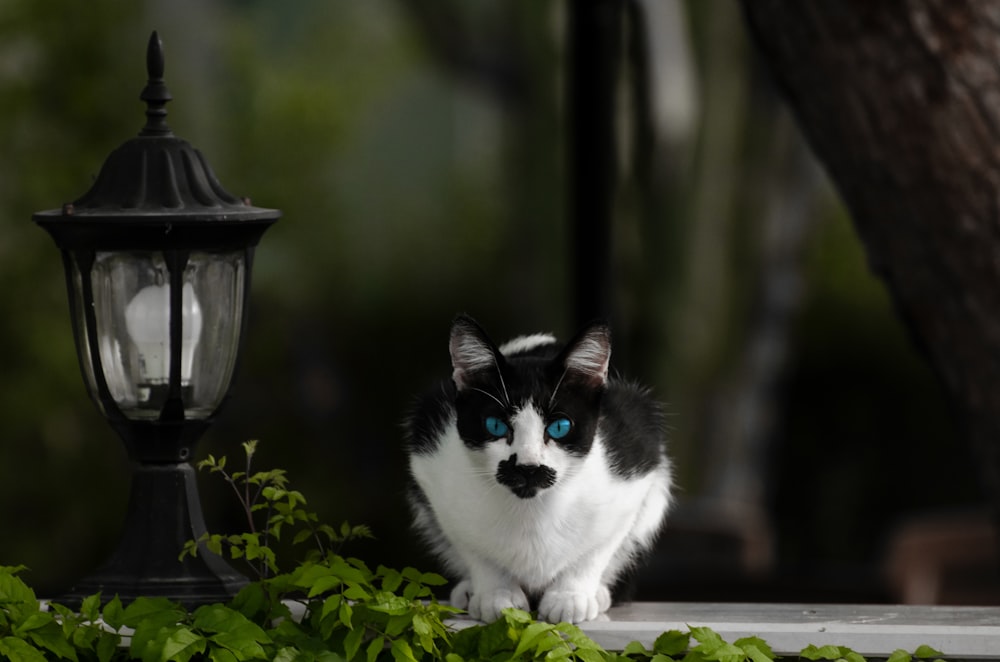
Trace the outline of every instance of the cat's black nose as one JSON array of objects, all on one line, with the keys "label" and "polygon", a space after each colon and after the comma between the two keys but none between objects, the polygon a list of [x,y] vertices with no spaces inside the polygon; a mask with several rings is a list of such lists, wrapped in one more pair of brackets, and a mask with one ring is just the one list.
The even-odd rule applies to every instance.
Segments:
[{"label": "cat's black nose", "polygon": [[537,465],[517,464],[517,455],[513,454],[510,458],[499,463],[496,474],[496,478],[499,483],[507,487],[517,496],[521,498],[531,498],[540,490],[551,486],[555,483],[556,473],[552,468],[544,465]]}]

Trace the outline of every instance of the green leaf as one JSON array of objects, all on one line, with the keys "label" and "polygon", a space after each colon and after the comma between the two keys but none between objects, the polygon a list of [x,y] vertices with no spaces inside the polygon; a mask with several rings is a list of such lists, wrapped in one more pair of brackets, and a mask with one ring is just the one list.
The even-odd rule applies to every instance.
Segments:
[{"label": "green leaf", "polygon": [[263,585],[258,582],[252,582],[240,590],[230,603],[231,607],[251,619],[257,619],[266,612],[269,603],[267,595]]},{"label": "green leaf", "polygon": [[271,640],[261,627],[251,621],[241,613],[231,608],[217,604],[200,607],[195,611],[192,627],[204,633],[210,633],[209,640],[238,654],[241,659],[250,659],[264,655],[263,644],[269,644]]},{"label": "green leaf", "polygon": [[343,598],[340,594],[330,595],[324,602],[320,614],[320,619],[325,620],[330,614],[335,613],[339,614],[339,608]]},{"label": "green leaf", "polygon": [[374,602],[368,605],[370,609],[391,615],[398,615],[408,613],[412,606],[411,601],[397,595],[387,592],[378,592],[374,597]]},{"label": "green leaf", "polygon": [[50,651],[59,657],[77,662],[76,650],[73,646],[65,637],[59,625],[53,620],[41,627],[35,628],[28,632],[27,637],[38,648]]},{"label": "green leaf", "polygon": [[342,601],[339,607],[339,620],[345,627],[349,629],[353,628],[352,622],[353,610],[349,603],[345,601]]},{"label": "green leaf", "polygon": [[580,649],[575,652],[577,657],[584,662],[604,662],[604,656],[599,651],[591,649]]},{"label": "green leaf", "polygon": [[364,628],[358,628],[349,632],[344,639],[344,647],[345,655],[348,660],[353,659],[360,649],[365,632]]},{"label": "green leaf", "polygon": [[647,650],[641,642],[637,641],[632,641],[623,648],[622,653],[627,656],[634,656],[639,655],[646,656],[650,656],[651,652]]},{"label": "green leaf", "polygon": [[912,658],[911,654],[907,651],[902,649],[895,649],[889,656],[885,662],[911,662]]},{"label": "green leaf", "polygon": [[415,633],[419,635],[431,635],[433,631],[432,625],[424,615],[417,613],[412,617],[412,625]]},{"label": "green leaf", "polygon": [[67,628],[65,623],[60,637],[65,641],[68,635],[68,642],[73,647],[83,650],[93,650],[95,641],[101,633],[102,628],[98,625],[88,624],[82,621],[78,621]]},{"label": "green leaf", "polygon": [[319,579],[335,575],[330,568],[322,564],[304,564],[295,569],[291,574],[290,578],[293,586],[304,588],[310,588],[315,585]]},{"label": "green leaf", "polygon": [[[735,646],[742,648],[747,652],[747,656],[756,662],[765,662],[765,660],[774,660],[776,656],[768,643],[759,637],[752,636],[738,639],[734,643]],[[750,649],[754,649],[760,658],[751,655]]]},{"label": "green leaf", "polygon": [[410,625],[412,621],[413,615],[409,609],[401,614],[391,615],[388,620],[385,627],[385,634],[390,637],[400,636]]},{"label": "green leaf", "polygon": [[690,627],[691,636],[700,643],[696,648],[702,652],[710,652],[722,647],[725,643],[721,636],[713,630],[707,627]]},{"label": "green leaf", "polygon": [[448,584],[448,580],[437,573],[426,572],[421,574],[420,579],[420,583],[430,586],[442,586]]},{"label": "green leaf", "polygon": [[669,656],[677,656],[689,650],[691,634],[675,630],[671,630],[661,634],[655,641],[653,647],[654,652]]},{"label": "green leaf", "polygon": [[123,625],[134,628],[140,627],[144,621],[153,621],[164,624],[177,622],[183,618],[185,611],[180,606],[166,598],[159,598],[139,597],[128,605],[124,610],[122,616]]},{"label": "green leaf", "polygon": [[378,636],[370,642],[366,650],[366,658],[367,662],[374,662],[385,647],[385,638],[381,636]]},{"label": "green leaf", "polygon": [[927,645],[920,645],[914,652],[914,656],[918,658],[929,659],[943,657],[943,653]]},{"label": "green leaf", "polygon": [[355,582],[349,582],[343,593],[346,598],[353,600],[367,600],[371,598],[371,594]]},{"label": "green leaf", "polygon": [[84,598],[81,604],[80,611],[81,615],[89,621],[98,621],[100,617],[99,609],[100,610],[101,595],[99,592]]},{"label": "green leaf", "polygon": [[419,582],[421,577],[423,573],[416,568],[407,566],[401,572],[402,576],[407,580],[413,582]]},{"label": "green leaf", "polygon": [[[196,654],[204,652],[206,645],[205,638],[184,627],[177,627],[168,633],[162,641],[162,647],[156,655],[151,657],[143,656],[144,662],[187,662]],[[156,644],[161,644],[160,638],[157,638]],[[148,648],[156,648],[154,645]]]},{"label": "green leaf", "polygon": [[539,621],[529,624],[523,631],[514,653],[515,658],[534,648],[541,640],[555,630],[555,625]]},{"label": "green leaf", "polygon": [[[504,610],[505,617],[497,620],[490,624],[479,628],[480,634],[478,641],[478,652],[479,659],[489,659],[496,653],[509,650],[513,651],[513,642],[508,633],[511,624],[508,620],[507,611],[511,612],[510,617],[516,618],[520,615],[513,613],[521,610]],[[465,657],[472,657],[470,654]],[[530,614],[528,617],[530,623]]]},{"label": "green leaf", "polygon": [[503,616],[507,623],[512,625],[521,624],[530,624],[533,620],[531,614],[524,610],[513,608],[507,608],[502,610]]},{"label": "green leaf", "polygon": [[720,662],[742,662],[745,657],[744,651],[735,645],[723,642],[721,645],[715,648],[709,653],[704,654],[707,660],[714,660]]},{"label": "green leaf", "polygon": [[578,649],[603,650],[600,646],[584,633],[582,629],[572,623],[563,622],[556,626],[557,631],[563,634],[566,640]]},{"label": "green leaf", "polygon": [[764,645],[768,652],[766,652],[760,648],[757,644],[751,643],[747,643],[737,648],[741,648],[744,652],[746,657],[753,662],[773,662],[774,658],[773,653],[769,654],[770,649],[766,644]]},{"label": "green leaf", "polygon": [[4,603],[5,607],[9,610],[15,621],[23,619],[29,613],[38,611],[39,605],[34,592],[15,573],[24,567],[18,566],[12,571],[10,565],[0,570],[0,603]]},{"label": "green leaf", "polygon": [[402,639],[396,639],[391,646],[391,654],[396,662],[417,662],[417,660],[414,656],[412,649],[408,642]]},{"label": "green leaf", "polygon": [[292,544],[297,545],[310,539],[313,535],[311,531],[307,529],[303,529],[296,534],[293,539]]},{"label": "green leaf", "polygon": [[119,651],[119,647],[121,643],[121,638],[119,635],[110,633],[102,633],[99,637],[95,649],[99,662],[109,662]]},{"label": "green leaf", "polygon": [[150,645],[156,643],[153,648],[162,647],[162,640],[179,627],[178,623],[186,616],[186,612],[179,606],[164,598],[150,598],[140,597],[128,605],[124,610],[122,619],[125,626],[134,628],[131,640],[130,649],[133,655],[138,658],[146,659],[147,649]]},{"label": "green leaf", "polygon": [[202,541],[206,549],[217,555],[222,555],[222,536],[218,535],[210,535],[209,537]]},{"label": "green leaf", "polygon": [[53,616],[46,612],[35,612],[29,615],[14,628],[14,633],[22,636],[29,631],[44,627],[46,625],[53,623]]},{"label": "green leaf", "polygon": [[200,470],[207,468],[211,469],[215,469],[217,466],[217,462],[215,458],[212,454],[209,454],[207,458],[200,461],[196,463],[196,468]]},{"label": "green leaf", "polygon": [[116,594],[104,607],[102,616],[105,623],[114,630],[118,630],[123,626],[124,611],[122,602]]},{"label": "green leaf", "polygon": [[330,569],[332,573],[338,576],[346,582],[353,582],[362,584],[367,582],[366,573],[348,563],[342,558],[335,556],[330,564]]},{"label": "green leaf", "polygon": [[8,662],[47,662],[45,656],[36,648],[22,639],[8,636],[0,639],[0,657]]},{"label": "green leaf", "polygon": [[395,570],[387,568],[384,566],[380,566],[377,570],[376,575],[382,579],[381,587],[383,591],[393,592],[397,591],[402,584],[403,578],[401,573]]},{"label": "green leaf", "polygon": [[430,589],[418,583],[408,583],[403,592],[403,598],[410,602],[420,597],[425,597],[430,595]]},{"label": "green leaf", "polygon": [[300,651],[292,647],[284,647],[277,651],[272,662],[296,662],[300,660],[307,659]]},{"label": "green leaf", "polygon": [[340,585],[343,581],[338,577],[329,575],[327,576],[318,577],[309,588],[308,595],[311,598],[324,593]]}]

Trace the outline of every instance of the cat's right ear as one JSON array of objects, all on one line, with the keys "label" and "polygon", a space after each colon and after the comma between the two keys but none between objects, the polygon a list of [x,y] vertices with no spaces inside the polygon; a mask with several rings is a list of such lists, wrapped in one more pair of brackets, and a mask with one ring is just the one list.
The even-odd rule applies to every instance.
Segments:
[{"label": "cat's right ear", "polygon": [[449,346],[453,370],[453,381],[459,390],[466,388],[477,373],[496,368],[499,358],[499,350],[481,327],[468,315],[459,315],[452,324]]}]

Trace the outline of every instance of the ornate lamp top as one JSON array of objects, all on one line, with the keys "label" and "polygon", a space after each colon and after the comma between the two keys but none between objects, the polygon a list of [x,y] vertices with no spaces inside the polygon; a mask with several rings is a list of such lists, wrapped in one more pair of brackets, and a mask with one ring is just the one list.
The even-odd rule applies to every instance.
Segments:
[{"label": "ornate lamp top", "polygon": [[173,135],[166,123],[166,103],[172,100],[172,96],[166,86],[164,79],[164,58],[162,44],[156,31],[151,34],[147,49],[147,67],[148,79],[147,84],[140,95],[140,99],[147,103],[147,123],[139,135],[143,136],[161,136]]},{"label": "ornate lamp top", "polygon": [[147,49],[148,80],[139,98],[146,103],[146,123],[136,138],[129,139],[109,155],[91,189],[77,200],[58,209],[35,213],[34,219],[49,231],[61,247],[92,246],[96,241],[103,248],[157,248],[164,242],[175,245],[202,242],[207,236],[211,244],[216,238],[241,243],[247,236],[252,244],[267,227],[281,216],[280,210],[253,207],[248,198],[235,197],[223,188],[201,152],[173,134],[166,122],[166,103],[173,99],[163,79],[164,61],[162,45],[157,33],[153,31]]}]

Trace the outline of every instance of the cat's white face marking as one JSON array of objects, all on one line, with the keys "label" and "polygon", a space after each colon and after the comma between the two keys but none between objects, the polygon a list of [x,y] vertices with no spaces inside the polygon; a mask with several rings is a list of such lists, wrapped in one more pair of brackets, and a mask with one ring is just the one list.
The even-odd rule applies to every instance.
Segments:
[{"label": "cat's white face marking", "polygon": [[556,339],[553,335],[544,333],[535,334],[517,337],[500,346],[499,351],[506,356],[529,351],[543,345],[547,345],[556,343]]},{"label": "cat's white face marking", "polygon": [[469,453],[479,458],[472,460],[483,467],[484,476],[488,467],[492,467],[495,472],[492,479],[521,499],[532,498],[555,486],[576,472],[583,459],[572,455],[548,436],[546,430],[549,424],[534,403],[529,402],[515,413],[510,422],[510,432],[508,438],[495,440],[478,449],[467,449]]},{"label": "cat's white face marking", "polygon": [[512,442],[509,446],[510,455],[517,454],[519,465],[549,465],[544,437],[544,424],[540,415],[534,406],[528,406],[518,412],[512,421],[513,433]]}]

